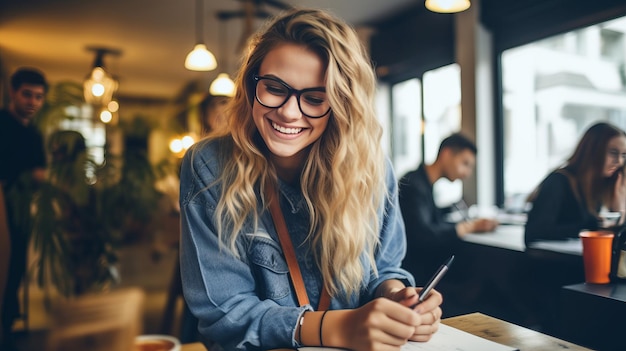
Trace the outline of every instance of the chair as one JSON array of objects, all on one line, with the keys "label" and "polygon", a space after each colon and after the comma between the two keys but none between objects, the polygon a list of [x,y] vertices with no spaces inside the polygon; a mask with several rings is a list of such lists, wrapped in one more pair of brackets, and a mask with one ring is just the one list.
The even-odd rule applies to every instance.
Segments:
[{"label": "chair", "polygon": [[179,301],[182,300],[182,311],[178,317],[179,318],[180,326],[177,332],[179,338],[182,343],[200,342],[201,338],[197,329],[198,325],[198,320],[190,311],[184,299],[182,288],[182,283],[180,271],[180,261],[177,259],[170,284],[165,308],[161,326],[161,333],[166,334],[171,334],[179,307]]},{"label": "chair", "polygon": [[134,347],[134,338],[142,332],[142,315],[144,295],[143,291],[137,288],[132,288],[103,293],[86,295],[60,303],[53,311],[52,327],[48,339],[48,351],[77,351],[81,350],[100,351],[108,350],[125,351],[132,351]]}]

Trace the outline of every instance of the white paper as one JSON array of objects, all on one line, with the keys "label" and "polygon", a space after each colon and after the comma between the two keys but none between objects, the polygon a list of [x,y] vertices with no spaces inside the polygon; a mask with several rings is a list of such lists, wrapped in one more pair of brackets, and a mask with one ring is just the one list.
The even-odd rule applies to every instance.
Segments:
[{"label": "white paper", "polygon": [[[418,351],[422,350],[431,351],[518,351],[518,349],[514,348],[491,341],[440,323],[439,329],[428,342],[409,342],[400,349],[403,351]],[[338,351],[343,349],[322,347],[302,347],[297,350],[304,351]]]},{"label": "white paper", "polygon": [[401,351],[418,351],[422,350],[433,351],[517,351],[517,349],[491,341],[455,328],[448,326],[444,324],[440,324],[439,329],[428,342],[409,342],[402,347]]}]

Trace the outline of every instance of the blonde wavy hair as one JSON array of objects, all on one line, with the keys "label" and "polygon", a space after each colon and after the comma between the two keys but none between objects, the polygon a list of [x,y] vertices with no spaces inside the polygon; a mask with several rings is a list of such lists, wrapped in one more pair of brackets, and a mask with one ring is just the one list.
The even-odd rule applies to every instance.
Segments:
[{"label": "blonde wavy hair", "polygon": [[[268,161],[266,148],[258,132],[252,117],[252,107],[255,100],[255,84],[253,79],[266,55],[277,46],[286,43],[302,45],[318,55],[326,65],[326,88],[331,109],[328,125],[322,136],[312,144],[300,178],[301,189],[308,207],[311,226],[307,240],[312,244],[315,260],[321,271],[328,291],[335,297],[341,290],[350,295],[362,288],[365,271],[361,255],[365,252],[373,270],[377,275],[374,253],[379,242],[378,211],[386,194],[384,154],[380,146],[382,129],[376,118],[373,104],[376,85],[375,75],[367,54],[353,28],[327,12],[308,9],[296,9],[279,16],[269,23],[249,41],[249,46],[236,80],[237,92],[226,110],[228,127],[210,137],[231,136],[232,148],[224,159],[224,168],[218,180],[223,190],[215,212],[219,238],[235,252],[236,240],[247,219],[252,218],[256,229],[258,221],[256,187],[264,194],[266,181],[277,183],[276,171]],[[262,195],[264,207],[268,200]]]}]

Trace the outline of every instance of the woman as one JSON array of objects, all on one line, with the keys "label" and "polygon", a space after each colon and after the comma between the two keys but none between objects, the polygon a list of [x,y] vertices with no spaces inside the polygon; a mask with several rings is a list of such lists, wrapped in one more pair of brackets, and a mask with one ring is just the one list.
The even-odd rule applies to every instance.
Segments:
[{"label": "woman", "polygon": [[525,239],[526,245],[538,240],[554,240],[578,237],[579,232],[583,229],[598,229],[599,213],[604,210],[622,213],[621,223],[626,206],[626,185],[624,179],[624,162],[626,158],[626,132],[608,123],[597,123],[589,128],[579,142],[573,154],[567,161],[565,165],[548,175],[533,195],[532,206],[525,229]]},{"label": "woman", "polygon": [[[323,346],[365,350],[398,350],[407,340],[427,341],[439,326],[441,295],[435,291],[422,303],[416,305],[420,289],[412,287],[413,277],[399,267],[405,252],[405,234],[398,206],[395,176],[380,147],[381,129],[374,115],[375,76],[366,54],[353,29],[325,12],[313,10],[293,10],[272,22],[252,40],[237,79],[237,92],[227,112],[229,126],[226,133],[214,133],[187,152],[181,168],[181,270],[185,299],[198,320],[200,333],[228,350],[291,348],[303,346]],[[301,275],[285,258],[289,247],[276,231],[283,217]],[[295,288],[298,275],[302,277],[307,297],[300,299]],[[278,198],[283,216],[269,213]]]}]

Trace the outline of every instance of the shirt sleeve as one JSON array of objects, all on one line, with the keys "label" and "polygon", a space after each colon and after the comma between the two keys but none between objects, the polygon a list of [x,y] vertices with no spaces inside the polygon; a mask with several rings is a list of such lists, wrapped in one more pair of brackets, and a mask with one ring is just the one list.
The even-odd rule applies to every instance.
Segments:
[{"label": "shirt sleeve", "polygon": [[298,317],[306,307],[279,306],[276,302],[270,299],[260,299],[257,293],[256,279],[244,257],[237,257],[226,247],[220,243],[216,233],[213,215],[219,196],[216,187],[210,186],[215,179],[209,165],[215,164],[215,155],[204,156],[201,152],[194,153],[191,148],[183,160],[181,171],[181,244],[180,251],[181,275],[185,299],[191,311],[199,320],[198,329],[203,336],[218,343],[226,350],[246,350],[284,348],[295,348],[294,331]]},{"label": "shirt sleeve", "polygon": [[388,161],[386,179],[387,193],[382,214],[382,218],[380,234],[380,245],[375,257],[378,272],[378,276],[371,281],[369,290],[371,293],[368,299],[372,299],[376,289],[382,282],[392,279],[397,279],[403,281],[406,286],[415,286],[414,277],[407,271],[400,267],[406,252],[406,238],[404,225],[399,207],[397,182],[390,163]]}]

